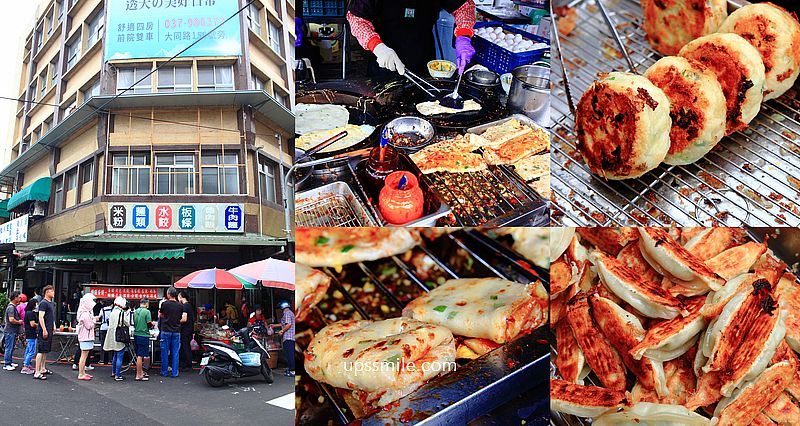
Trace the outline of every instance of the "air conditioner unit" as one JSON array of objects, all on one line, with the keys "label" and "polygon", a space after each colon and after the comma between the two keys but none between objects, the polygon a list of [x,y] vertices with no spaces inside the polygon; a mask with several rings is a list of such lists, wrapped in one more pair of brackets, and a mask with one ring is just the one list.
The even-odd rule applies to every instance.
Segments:
[{"label": "air conditioner unit", "polygon": [[33,205],[31,206],[30,213],[31,217],[44,217],[46,212],[45,202],[41,201],[34,201]]}]

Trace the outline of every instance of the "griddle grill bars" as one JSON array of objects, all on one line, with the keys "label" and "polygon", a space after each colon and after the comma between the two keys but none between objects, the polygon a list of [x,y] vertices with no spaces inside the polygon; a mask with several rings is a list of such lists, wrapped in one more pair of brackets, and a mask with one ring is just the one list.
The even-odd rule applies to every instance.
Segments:
[{"label": "griddle grill bars", "polygon": [[[455,372],[435,378],[409,396],[370,416],[357,420],[360,425],[381,425],[395,423],[402,413],[413,413],[408,424],[465,424],[469,420],[489,412],[506,401],[538,384],[536,377],[543,377],[549,351],[546,344],[547,332],[543,326],[532,333],[521,337],[476,360],[459,367]],[[546,276],[537,277],[512,260],[518,257],[513,252],[501,253],[505,268],[487,260],[473,249],[482,244],[484,250],[498,250],[498,245],[487,237],[474,231],[466,231],[457,236],[450,234],[440,237],[450,239],[476,261],[487,268],[498,277],[513,280],[522,277],[541,281],[548,287]],[[354,421],[351,412],[332,387],[323,383],[315,382],[333,408],[340,422],[347,424]],[[387,299],[389,303],[401,310],[404,306],[380,280],[367,264],[360,262],[356,266]],[[330,270],[324,270],[332,279],[331,287],[341,292],[347,301],[362,318],[369,319],[367,311],[344,287]],[[421,250],[442,270],[452,279],[460,278],[459,273],[440,257],[424,246],[419,246]],[[431,291],[406,263],[396,256],[389,257],[410,280],[426,292]],[[327,318],[315,307],[320,317]]]},{"label": "griddle grill bars", "polygon": [[501,166],[489,166],[488,170],[466,173],[438,172],[422,176],[433,190],[449,205],[460,226],[477,226],[489,224],[496,226],[503,226],[510,222],[515,222],[525,217],[535,209],[535,203],[541,203],[541,199],[524,181],[508,168]]},{"label": "griddle grill bars", "polygon": [[[713,150],[695,164],[683,166],[662,165],[640,178],[616,182],[603,180],[591,174],[576,148],[573,116],[570,112],[565,92],[566,83],[576,102],[600,72],[629,71],[629,67],[600,11],[592,1],[580,0],[569,4],[577,8],[578,24],[569,37],[561,36],[558,54],[569,76],[565,81],[561,67],[554,66],[552,70],[555,86],[551,103],[553,141],[551,150],[553,203],[551,221],[567,226],[661,225],[708,226],[800,226],[800,112],[797,108],[796,86],[781,98],[764,103],[759,114],[746,130],[724,138]],[[619,34],[627,54],[640,73],[662,57],[650,48],[641,29],[642,16],[639,4],[632,0],[605,2],[609,17]]]}]

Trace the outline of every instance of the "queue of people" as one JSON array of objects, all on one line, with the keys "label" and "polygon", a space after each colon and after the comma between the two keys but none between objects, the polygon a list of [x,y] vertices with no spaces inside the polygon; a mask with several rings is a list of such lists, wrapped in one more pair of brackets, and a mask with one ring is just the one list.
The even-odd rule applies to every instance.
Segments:
[{"label": "queue of people", "polygon": [[[94,349],[96,328],[99,336],[103,362],[112,366],[111,375],[115,381],[123,381],[122,368],[127,345],[133,342],[135,351],[136,381],[148,381],[151,358],[151,330],[157,327],[161,353],[161,376],[176,378],[181,371],[189,371],[192,367],[195,323],[198,318],[206,318],[212,321],[221,319],[233,326],[249,326],[271,331],[261,305],[254,305],[252,309],[244,302],[240,310],[228,302],[217,318],[209,304],[198,312],[192,306],[187,293],[170,286],[159,303],[157,321],[153,319],[150,309],[151,300],[140,299],[135,310],[123,296],[104,306],[89,292],[79,299],[76,317],[77,347],[74,357],[73,370],[77,370],[77,380],[92,381],[90,355]],[[54,287],[48,284],[28,302],[26,295],[11,291],[9,304],[4,313],[5,326],[3,331],[4,371],[14,371],[18,367],[12,357],[17,335],[24,334],[25,348],[21,373],[31,375],[37,380],[45,380],[53,372],[46,368],[46,357],[52,350],[56,325]],[[289,365],[284,374],[294,376],[294,315],[288,301],[280,301],[281,316],[279,333]],[[133,326],[133,335],[129,334]]]}]

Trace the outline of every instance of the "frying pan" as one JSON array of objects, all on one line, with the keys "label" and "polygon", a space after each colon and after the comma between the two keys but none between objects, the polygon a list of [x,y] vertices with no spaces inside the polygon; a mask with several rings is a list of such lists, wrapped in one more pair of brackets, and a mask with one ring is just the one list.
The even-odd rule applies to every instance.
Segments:
[{"label": "frying pan", "polygon": [[[371,99],[349,94],[326,89],[312,92],[308,92],[297,97],[296,103],[315,104],[336,104],[345,107],[349,113],[349,117],[348,124],[361,125],[369,125],[375,127],[375,131],[361,142],[347,148],[328,152],[320,152],[309,155],[314,159],[328,158],[343,154],[347,152],[362,149],[377,144],[379,137],[379,129],[380,119],[375,108],[374,103]],[[300,150],[296,149],[296,155],[300,155]]]},{"label": "frying pan", "polygon": [[[457,131],[462,132],[471,127],[487,122],[499,119],[508,114],[507,110],[500,100],[498,91],[494,88],[482,88],[463,85],[459,88],[459,93],[465,100],[472,99],[481,104],[482,109],[478,111],[471,111],[452,114],[441,114],[423,117],[439,129],[445,131]],[[411,83],[405,85],[401,91],[394,96],[392,100],[386,107],[394,116],[405,115],[423,116],[416,110],[416,105],[423,102],[435,100]],[[446,80],[429,80],[433,85],[448,92],[452,92],[456,85],[456,81]]]}]

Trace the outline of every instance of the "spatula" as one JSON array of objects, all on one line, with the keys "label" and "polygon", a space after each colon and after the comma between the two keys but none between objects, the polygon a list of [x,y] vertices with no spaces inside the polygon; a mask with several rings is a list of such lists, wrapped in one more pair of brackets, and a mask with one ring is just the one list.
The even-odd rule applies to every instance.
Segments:
[{"label": "spatula", "polygon": [[453,92],[447,95],[440,99],[440,105],[446,107],[460,110],[464,108],[464,99],[459,95],[458,90],[464,73],[460,73],[457,83]]}]

